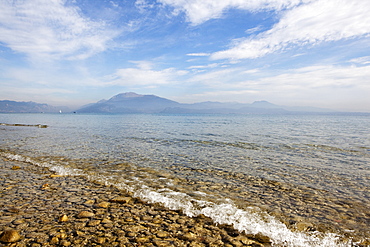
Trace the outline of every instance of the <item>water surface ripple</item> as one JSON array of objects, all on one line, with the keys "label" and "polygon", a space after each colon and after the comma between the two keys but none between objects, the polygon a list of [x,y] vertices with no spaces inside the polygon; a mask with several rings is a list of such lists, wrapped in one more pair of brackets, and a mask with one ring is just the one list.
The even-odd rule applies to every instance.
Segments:
[{"label": "water surface ripple", "polygon": [[[21,160],[48,167],[62,173],[74,175],[79,174],[131,192],[149,202],[159,202],[173,209],[181,209],[189,215],[205,214],[218,223],[229,223],[239,230],[254,234],[261,233],[270,237],[276,246],[349,246],[369,238],[370,220],[370,116],[296,115],[161,115],[139,114],[113,115],[48,114],[0,114],[0,127],[0,142],[1,156]],[[48,128],[28,128],[42,124]]]}]

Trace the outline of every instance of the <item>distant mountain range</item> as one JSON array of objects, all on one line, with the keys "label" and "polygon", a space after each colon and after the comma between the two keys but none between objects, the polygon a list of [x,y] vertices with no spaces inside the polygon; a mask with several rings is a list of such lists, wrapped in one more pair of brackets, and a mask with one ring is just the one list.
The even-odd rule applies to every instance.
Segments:
[{"label": "distant mountain range", "polygon": [[0,113],[39,113],[43,112],[48,113],[54,113],[62,111],[64,112],[68,112],[71,110],[67,107],[57,107],[51,106],[47,104],[43,104],[32,102],[20,102],[7,100],[3,100],[1,101],[0,102]]},{"label": "distant mountain range", "polygon": [[[295,114],[302,113],[306,114],[313,113],[336,113],[333,110],[313,107],[292,107],[275,105],[266,101],[256,101],[250,104],[231,102],[227,103],[215,102],[205,102],[189,104],[184,104],[174,101],[153,95],[142,95],[131,92],[118,94],[107,100],[101,100],[97,102],[86,105],[74,111],[74,113],[109,113],[113,114],[134,113],[158,113],[181,114],[269,114]],[[0,102],[0,113],[38,113],[43,112],[47,113],[68,112],[72,112],[66,107],[56,107],[45,104],[41,104],[33,102],[20,102],[4,100]]]},{"label": "distant mountain range", "polygon": [[251,104],[235,103],[205,102],[190,104],[184,104],[180,103],[153,95],[142,95],[131,92],[116,95],[108,100],[101,100],[95,103],[84,106],[77,110],[78,113],[161,113],[184,114],[200,113],[205,114],[286,114],[294,112],[333,112],[332,110],[309,107],[288,107],[280,106],[264,101],[257,101]]}]

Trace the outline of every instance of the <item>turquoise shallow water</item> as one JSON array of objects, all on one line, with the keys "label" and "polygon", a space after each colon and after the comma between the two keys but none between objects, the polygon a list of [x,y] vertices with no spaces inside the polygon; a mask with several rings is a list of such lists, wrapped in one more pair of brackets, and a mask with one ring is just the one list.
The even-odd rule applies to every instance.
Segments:
[{"label": "turquoise shallow water", "polygon": [[135,114],[117,115],[43,114],[0,114],[0,123],[17,124],[46,124],[49,128],[40,128],[28,126],[0,126],[0,147],[2,155],[13,159],[24,160],[56,170],[60,173],[77,174],[131,191],[148,202],[160,202],[170,208],[180,209],[190,215],[206,214],[217,222],[233,224],[239,230],[253,233],[260,232],[270,237],[277,246],[326,246],[338,246],[341,240],[344,246],[349,245],[349,241],[356,242],[369,238],[370,172],[370,117],[355,115],[166,115]]}]

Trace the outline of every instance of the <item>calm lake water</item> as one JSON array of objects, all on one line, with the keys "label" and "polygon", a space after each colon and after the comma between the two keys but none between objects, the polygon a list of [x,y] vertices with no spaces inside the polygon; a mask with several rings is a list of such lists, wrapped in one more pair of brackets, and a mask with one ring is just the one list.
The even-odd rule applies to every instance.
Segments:
[{"label": "calm lake water", "polygon": [[136,114],[116,115],[47,114],[0,114],[0,123],[15,124],[46,124],[47,128],[0,125],[0,155],[11,159],[31,162],[36,165],[47,166],[61,174],[80,175],[132,192],[137,197],[151,203],[159,202],[171,209],[179,209],[191,216],[205,214],[218,223],[232,224],[236,229],[252,234],[260,233],[270,237],[275,246],[351,246],[370,237],[370,116],[350,115],[165,115]]}]

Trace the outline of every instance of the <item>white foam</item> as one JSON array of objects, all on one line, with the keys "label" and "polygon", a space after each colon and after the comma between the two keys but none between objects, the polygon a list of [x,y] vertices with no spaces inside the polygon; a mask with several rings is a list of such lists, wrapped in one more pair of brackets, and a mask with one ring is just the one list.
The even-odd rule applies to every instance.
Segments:
[{"label": "white foam", "polygon": [[83,175],[84,173],[82,170],[63,167],[58,165],[54,165],[48,162],[38,162],[28,157],[24,157],[20,155],[8,153],[2,153],[3,156],[9,159],[28,163],[42,167],[45,167],[55,172],[60,175],[65,175],[74,176]]},{"label": "white foam", "polygon": [[153,203],[157,202],[161,203],[166,207],[175,210],[181,210],[189,216],[193,217],[202,214],[211,218],[215,223],[232,225],[235,229],[248,234],[261,234],[267,236],[271,239],[273,246],[300,247],[341,247],[350,246],[350,243],[340,243],[338,237],[334,234],[325,234],[318,232],[309,233],[303,232],[294,232],[288,229],[285,224],[279,221],[274,217],[255,208],[240,209],[231,204],[217,204],[209,202],[196,200],[183,193],[166,191],[164,194],[157,191],[145,190],[136,191],[135,195],[148,202]]},{"label": "white foam", "polygon": [[347,246],[349,245],[345,243],[339,243],[337,235],[331,234],[323,234],[318,232],[310,233],[312,234],[301,232],[294,232],[288,229],[286,225],[266,213],[257,210],[251,207],[243,210],[238,208],[231,204],[221,204],[219,205],[212,205],[211,207],[207,207],[201,210],[201,213],[213,219],[216,223],[233,225],[235,229],[246,232],[248,234],[256,234],[261,233],[261,234],[269,237],[272,241],[274,246],[290,246],[295,247],[318,246],[322,247]]}]

